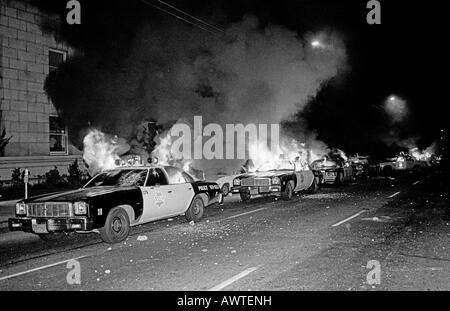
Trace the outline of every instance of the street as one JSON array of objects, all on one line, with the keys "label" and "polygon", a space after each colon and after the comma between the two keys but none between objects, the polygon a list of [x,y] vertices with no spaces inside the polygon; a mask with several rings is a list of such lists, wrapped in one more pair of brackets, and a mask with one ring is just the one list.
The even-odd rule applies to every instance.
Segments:
[{"label": "street", "polygon": [[[203,220],[194,224],[188,223],[183,216],[135,227],[125,242],[112,245],[103,243],[96,233],[72,235],[58,242],[43,242],[37,236],[20,232],[3,232],[0,236],[0,291],[13,290],[200,290],[236,290],[240,291],[281,290],[450,290],[450,221],[443,218],[447,200],[429,177],[406,176],[393,179],[381,177],[340,186],[321,188],[316,194],[302,194],[289,201],[267,197],[256,198],[245,204],[234,196],[225,198],[225,204],[207,208]],[[81,284],[69,284],[67,275],[71,270],[72,258],[81,264]],[[369,261],[379,262],[381,277],[377,283],[368,283],[368,274],[373,269]]]}]

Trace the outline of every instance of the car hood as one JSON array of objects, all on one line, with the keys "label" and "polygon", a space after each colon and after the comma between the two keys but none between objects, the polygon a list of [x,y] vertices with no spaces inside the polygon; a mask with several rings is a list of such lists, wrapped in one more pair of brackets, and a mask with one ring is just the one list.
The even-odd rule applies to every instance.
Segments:
[{"label": "car hood", "polygon": [[256,172],[245,174],[238,176],[241,178],[271,178],[276,176],[280,176],[294,173],[294,171],[292,170],[280,170],[276,171],[266,171]]},{"label": "car hood", "polygon": [[136,189],[136,187],[126,187],[104,186],[97,187],[93,187],[76,189],[76,190],[53,193],[32,197],[23,201],[23,202],[27,203],[34,202],[49,202],[53,201],[58,202],[64,201],[69,202],[74,202],[80,200],[84,200],[98,196],[115,192],[124,191],[132,189]]}]

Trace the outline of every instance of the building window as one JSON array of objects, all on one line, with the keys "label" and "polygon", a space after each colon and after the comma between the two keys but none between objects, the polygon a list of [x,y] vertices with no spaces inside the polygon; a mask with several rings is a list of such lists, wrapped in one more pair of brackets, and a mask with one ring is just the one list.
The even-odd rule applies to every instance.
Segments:
[{"label": "building window", "polygon": [[49,50],[49,72],[53,72],[54,71],[65,61],[66,57],[66,52],[62,51],[54,50]]},{"label": "building window", "polygon": [[49,128],[50,154],[67,154],[68,146],[68,140],[66,128],[62,118],[55,116],[49,116]]}]

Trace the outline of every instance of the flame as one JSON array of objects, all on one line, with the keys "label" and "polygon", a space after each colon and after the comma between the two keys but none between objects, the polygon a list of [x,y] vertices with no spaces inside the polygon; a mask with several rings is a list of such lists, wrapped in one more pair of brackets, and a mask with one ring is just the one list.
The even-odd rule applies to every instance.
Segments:
[{"label": "flame", "polygon": [[115,160],[120,159],[119,154],[124,152],[128,148],[119,142],[121,141],[117,136],[110,138],[104,133],[96,129],[92,129],[83,139],[84,148],[83,151],[83,158],[88,166],[89,173],[93,175],[104,170],[116,168]]},{"label": "flame", "polygon": [[409,154],[413,157],[418,161],[429,161],[431,158],[433,154],[430,148],[432,147],[430,147],[423,151],[419,150],[420,149],[416,147],[409,150]]},{"label": "flame", "polygon": [[171,134],[170,130],[159,135],[155,138],[156,146],[154,150],[152,151],[151,156],[158,159],[158,163],[162,165],[167,165],[176,166],[184,169],[190,167],[191,161],[184,159],[181,155],[181,153],[177,154],[172,153],[172,147],[174,140],[179,137],[174,138]]},{"label": "flame", "polygon": [[325,155],[327,151],[320,148],[308,148],[305,143],[301,143],[294,139],[284,139],[278,147],[269,149],[266,144],[259,144],[255,142],[249,144],[249,151],[250,157],[255,165],[255,168],[249,171],[253,171],[265,163],[276,163],[283,159],[290,161],[295,164],[297,170],[310,170],[309,164],[318,159],[320,159]]}]

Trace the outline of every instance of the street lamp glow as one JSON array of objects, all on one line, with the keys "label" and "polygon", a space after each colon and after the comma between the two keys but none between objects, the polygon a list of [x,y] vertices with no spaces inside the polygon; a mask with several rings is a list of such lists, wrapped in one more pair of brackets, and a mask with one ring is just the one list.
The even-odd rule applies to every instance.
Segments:
[{"label": "street lamp glow", "polygon": [[312,47],[321,47],[321,42],[319,40],[315,40],[311,42]]},{"label": "street lamp glow", "polygon": [[394,96],[392,96],[388,99],[391,101],[395,101],[396,99],[396,97]]}]

